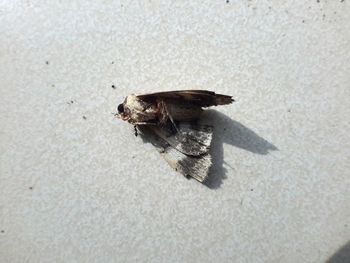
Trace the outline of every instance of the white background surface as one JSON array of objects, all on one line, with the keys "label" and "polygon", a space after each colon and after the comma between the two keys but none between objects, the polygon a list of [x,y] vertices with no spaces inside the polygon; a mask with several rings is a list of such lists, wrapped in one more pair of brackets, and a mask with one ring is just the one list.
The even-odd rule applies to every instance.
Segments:
[{"label": "white background surface", "polygon": [[[0,4],[0,152],[0,262],[325,262],[344,245],[342,252],[349,253],[350,227],[350,133],[350,52],[350,2],[333,0],[307,1],[250,1],[246,0],[214,1],[102,1],[64,0],[60,1],[2,0]],[[217,125],[217,137],[214,147],[214,175],[208,187],[175,173],[151,146],[134,137],[131,125],[113,118],[111,113],[127,94],[190,88],[206,89],[235,96],[236,104],[215,109],[222,113],[210,112]],[[328,262],[336,262],[337,254]]]}]

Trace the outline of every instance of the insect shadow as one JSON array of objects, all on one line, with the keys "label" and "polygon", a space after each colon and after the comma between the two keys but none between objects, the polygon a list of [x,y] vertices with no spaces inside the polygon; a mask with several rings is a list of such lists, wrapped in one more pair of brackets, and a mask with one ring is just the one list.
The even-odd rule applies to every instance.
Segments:
[{"label": "insect shadow", "polygon": [[343,246],[334,254],[325,262],[327,263],[341,263],[350,262],[350,241],[349,241]]},{"label": "insect shadow", "polygon": [[224,179],[226,179],[228,171],[224,166],[223,145],[224,143],[246,150],[255,154],[266,155],[271,151],[278,150],[276,146],[266,140],[253,131],[237,121],[233,120],[224,114],[215,110],[205,110],[201,119],[201,122],[211,125],[214,127],[213,139],[210,154],[211,154],[213,163],[209,171],[209,176],[205,183],[206,186],[212,189],[218,189],[222,184]]}]

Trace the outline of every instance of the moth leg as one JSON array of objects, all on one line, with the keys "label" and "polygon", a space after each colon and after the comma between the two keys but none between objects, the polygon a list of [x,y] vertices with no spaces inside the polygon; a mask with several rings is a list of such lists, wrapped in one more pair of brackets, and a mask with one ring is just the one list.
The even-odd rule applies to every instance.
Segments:
[{"label": "moth leg", "polygon": [[134,125],[134,132],[136,138],[138,135],[137,125]]},{"label": "moth leg", "polygon": [[153,122],[137,122],[133,123],[135,125],[133,126],[142,125],[157,125],[157,123]]}]

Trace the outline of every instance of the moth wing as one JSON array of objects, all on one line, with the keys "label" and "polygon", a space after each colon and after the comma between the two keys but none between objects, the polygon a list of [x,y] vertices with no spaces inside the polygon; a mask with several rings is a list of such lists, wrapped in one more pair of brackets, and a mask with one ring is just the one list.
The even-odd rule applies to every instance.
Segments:
[{"label": "moth wing", "polygon": [[211,157],[208,153],[197,156],[187,155],[174,148],[168,141],[160,137],[151,126],[140,126],[139,128],[142,134],[146,140],[152,143],[171,167],[182,174],[187,177],[190,176],[194,178],[200,182],[204,182],[208,176],[210,167],[211,167],[212,163]]},{"label": "moth wing", "polygon": [[208,153],[209,151],[213,135],[213,127],[208,125],[201,125],[193,123],[179,122],[176,127],[178,131],[174,132],[172,126],[155,126],[151,127],[155,134],[156,134],[170,145],[175,149],[180,152],[186,155],[193,156],[200,156]]},{"label": "moth wing", "polygon": [[208,154],[200,156],[189,156],[184,154],[169,146],[161,154],[171,167],[182,174],[187,177],[190,176],[194,178],[200,182],[204,182],[208,176],[209,172],[209,168],[211,167],[212,163],[211,156]]},{"label": "moth wing", "polygon": [[180,90],[176,91],[170,91],[153,93],[140,95],[137,95],[137,97],[145,101],[149,102],[153,102],[160,99],[174,101],[172,102],[178,103],[189,102],[193,104],[201,107],[205,107],[221,105],[229,104],[233,102],[232,96],[217,94],[215,92],[204,90]]}]

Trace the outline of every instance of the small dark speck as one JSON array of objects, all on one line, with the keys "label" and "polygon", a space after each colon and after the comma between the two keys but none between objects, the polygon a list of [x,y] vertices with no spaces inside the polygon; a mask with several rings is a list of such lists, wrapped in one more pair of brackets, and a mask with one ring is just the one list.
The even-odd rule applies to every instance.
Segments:
[{"label": "small dark speck", "polygon": [[32,185],[31,187],[29,187],[30,190],[34,190],[33,189]]},{"label": "small dark speck", "polygon": [[50,86],[55,87],[55,85],[53,84]]},{"label": "small dark speck", "polygon": [[345,1],[346,0],[340,0],[341,3]]},{"label": "small dark speck", "polygon": [[326,15],[324,13],[323,16],[323,21],[325,19]]},{"label": "small dark speck", "polygon": [[87,118],[86,116],[82,116],[82,117],[85,121]]},{"label": "small dark speck", "polygon": [[114,61],[112,61],[111,64],[114,64]]},{"label": "small dark speck", "polygon": [[320,3],[320,0],[317,0],[317,3]]},{"label": "small dark speck", "polygon": [[290,113],[291,111],[291,109],[286,110]]},{"label": "small dark speck", "polygon": [[46,61],[46,65],[49,65],[49,61]]},{"label": "small dark speck", "polygon": [[250,191],[253,191],[255,189],[250,189]]},{"label": "small dark speck", "polygon": [[5,233],[5,231],[3,230],[1,230],[1,233]]},{"label": "small dark speck", "polygon": [[137,156],[132,156],[132,160],[133,159]]},{"label": "small dark speck", "polygon": [[114,85],[110,86],[114,89],[116,89],[116,86]]},{"label": "small dark speck", "polygon": [[305,20],[302,20],[302,23],[305,23]]},{"label": "small dark speck", "polygon": [[229,2],[229,0],[226,0],[227,5]]},{"label": "small dark speck", "polygon": [[347,227],[349,225],[345,224],[344,227]]},{"label": "small dark speck", "polygon": [[75,102],[72,100],[69,102],[73,104]]}]

